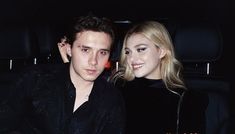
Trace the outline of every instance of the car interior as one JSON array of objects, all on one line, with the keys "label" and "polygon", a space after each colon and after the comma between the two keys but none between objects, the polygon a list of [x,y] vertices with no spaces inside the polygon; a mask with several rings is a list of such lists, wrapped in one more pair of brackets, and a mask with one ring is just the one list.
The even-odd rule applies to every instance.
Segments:
[{"label": "car interior", "polygon": [[[176,56],[183,64],[183,72],[187,86],[193,90],[197,90],[208,93],[209,97],[209,104],[206,111],[206,134],[230,134],[235,133],[234,125],[234,103],[235,99],[234,84],[234,67],[233,63],[234,51],[234,37],[233,32],[234,28],[233,11],[234,4],[227,0],[218,0],[214,1],[210,0],[205,1],[201,0],[192,2],[186,1],[173,1],[157,2],[153,3],[149,1],[144,1],[145,4],[132,1],[102,1],[91,4],[87,1],[81,6],[78,1],[38,1],[40,0],[32,1],[28,0],[22,1],[7,1],[0,4],[0,72],[0,106],[4,107],[5,101],[9,94],[9,88],[16,80],[17,76],[21,70],[30,66],[45,64],[63,64],[57,48],[57,44],[66,31],[66,27],[70,21],[74,18],[91,12],[100,16],[104,16],[112,19],[117,29],[117,35],[114,47],[114,53],[111,57],[112,62],[111,67],[115,69],[115,63],[118,61],[123,38],[126,31],[131,24],[145,20],[156,20],[164,24],[169,31],[174,45]],[[1,120],[6,117],[0,117]]]}]

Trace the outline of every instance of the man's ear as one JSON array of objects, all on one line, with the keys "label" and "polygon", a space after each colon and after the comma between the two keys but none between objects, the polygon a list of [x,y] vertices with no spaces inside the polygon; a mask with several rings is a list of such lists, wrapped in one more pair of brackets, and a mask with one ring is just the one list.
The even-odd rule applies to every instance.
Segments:
[{"label": "man's ear", "polygon": [[160,48],[160,56],[158,57],[162,58],[166,55],[167,51],[166,49],[162,48]]},{"label": "man's ear", "polygon": [[66,48],[67,52],[67,55],[71,57],[72,56],[71,52],[72,46],[69,44],[68,43]]}]

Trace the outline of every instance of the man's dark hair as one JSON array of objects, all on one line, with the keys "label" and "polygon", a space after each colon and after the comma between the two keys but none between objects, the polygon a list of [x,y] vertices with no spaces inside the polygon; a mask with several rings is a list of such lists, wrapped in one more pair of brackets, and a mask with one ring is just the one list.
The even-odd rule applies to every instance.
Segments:
[{"label": "man's dark hair", "polygon": [[87,15],[89,16],[83,16],[76,19],[74,25],[73,23],[70,29],[69,28],[69,33],[67,35],[68,39],[68,43],[72,45],[76,38],[76,34],[84,31],[88,31],[103,32],[107,34],[111,37],[112,41],[112,45],[115,39],[114,29],[112,21],[106,18],[100,18],[96,16],[92,15]]}]

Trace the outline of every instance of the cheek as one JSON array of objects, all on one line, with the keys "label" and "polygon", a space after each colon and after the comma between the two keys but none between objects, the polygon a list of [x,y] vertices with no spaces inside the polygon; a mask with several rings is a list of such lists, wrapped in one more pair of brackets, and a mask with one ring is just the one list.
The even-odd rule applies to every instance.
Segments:
[{"label": "cheek", "polygon": [[82,63],[88,60],[88,56],[86,56],[80,55],[82,54],[76,51],[72,51],[72,56],[71,57],[74,62],[77,62]]},{"label": "cheek", "polygon": [[102,65],[106,65],[109,59],[109,56],[104,56],[106,57],[100,57],[98,60],[98,62]]},{"label": "cheek", "polygon": [[131,61],[130,58],[127,57],[126,62],[129,66],[131,65]]},{"label": "cheek", "polygon": [[83,58],[81,58],[77,55],[73,55],[71,59],[74,64],[80,65],[84,63],[85,59]]},{"label": "cheek", "polygon": [[73,48],[69,51],[71,51],[71,57],[77,57],[78,53],[79,55],[78,49]]},{"label": "cheek", "polygon": [[155,53],[155,54],[148,53],[148,54],[144,56],[141,58],[144,62],[150,66],[156,66],[157,63],[158,65],[159,59],[159,55]]},{"label": "cheek", "polygon": [[160,58],[160,54],[159,51],[152,51],[152,52],[147,54],[149,55],[147,56],[149,60],[153,62],[157,62]]},{"label": "cheek", "polygon": [[151,69],[155,69],[159,67],[160,60],[157,58],[156,59],[152,59],[149,63],[149,68]]}]

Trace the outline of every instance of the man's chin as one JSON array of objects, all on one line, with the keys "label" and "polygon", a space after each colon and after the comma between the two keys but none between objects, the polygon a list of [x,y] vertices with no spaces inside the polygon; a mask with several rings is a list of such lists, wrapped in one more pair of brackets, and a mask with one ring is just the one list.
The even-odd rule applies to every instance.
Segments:
[{"label": "man's chin", "polygon": [[84,80],[92,82],[96,80],[98,77],[99,76],[86,76],[85,75]]}]

